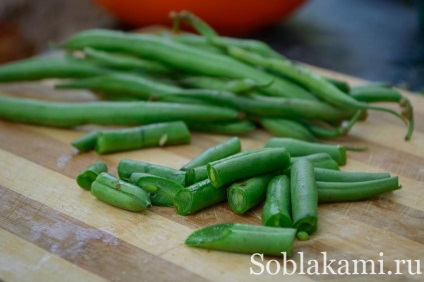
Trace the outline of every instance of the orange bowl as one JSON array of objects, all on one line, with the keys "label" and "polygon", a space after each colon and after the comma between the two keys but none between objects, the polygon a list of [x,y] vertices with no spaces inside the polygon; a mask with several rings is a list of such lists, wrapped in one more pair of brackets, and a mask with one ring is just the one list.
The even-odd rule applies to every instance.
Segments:
[{"label": "orange bowl", "polygon": [[189,10],[207,22],[219,32],[228,35],[240,35],[249,33],[277,22],[287,16],[306,1],[304,0],[267,0],[263,1],[253,0],[216,0],[212,1],[202,0],[95,0],[98,4],[102,6],[116,17],[124,22],[137,27],[152,25],[170,25],[169,12],[174,11]]}]

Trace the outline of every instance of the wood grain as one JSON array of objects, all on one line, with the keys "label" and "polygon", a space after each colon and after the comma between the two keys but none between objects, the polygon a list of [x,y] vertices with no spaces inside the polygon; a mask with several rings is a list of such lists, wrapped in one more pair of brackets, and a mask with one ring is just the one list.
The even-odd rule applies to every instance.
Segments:
[{"label": "wood grain", "polygon": [[[233,214],[225,203],[190,216],[179,216],[173,208],[156,207],[141,213],[123,211],[100,202],[77,186],[74,179],[79,172],[95,161],[104,160],[112,173],[116,173],[116,165],[123,157],[178,168],[203,150],[227,138],[223,136],[194,133],[190,145],[156,148],[101,156],[94,153],[78,154],[68,143],[92,127],[83,127],[77,130],[58,129],[18,124],[0,121],[0,278],[7,281],[38,280],[57,280],[59,273],[65,280],[74,281],[80,280],[97,281],[104,279],[119,281],[200,281],[204,280],[221,281],[267,281],[287,278],[283,274],[254,276],[249,274],[250,267],[254,267],[248,255],[189,248],[184,245],[185,238],[196,228],[222,222],[241,222],[260,224],[261,206],[243,215]],[[300,262],[298,252],[303,252],[305,259],[316,259],[323,264],[322,252],[326,252],[331,259],[367,259],[384,261],[384,271],[396,271],[395,259],[419,260],[421,271],[424,271],[424,164],[424,98],[407,94],[413,102],[416,110],[417,125],[415,134],[409,142],[402,140],[407,128],[393,117],[377,112],[370,112],[368,120],[355,126],[350,135],[330,142],[369,147],[367,152],[349,152],[345,171],[386,171],[399,176],[403,189],[367,201],[319,205],[319,229],[309,242],[295,241],[294,260]],[[8,84],[0,85],[0,91],[23,97],[34,97],[51,100],[93,100],[93,95],[86,92],[60,92],[52,90],[50,80],[42,83]],[[342,276],[328,275],[312,276],[297,274],[289,277],[297,281],[324,280],[336,281],[360,279],[375,280],[423,280],[424,275],[362,275]],[[270,136],[261,129],[241,138],[244,149],[261,147]],[[317,70],[330,76],[346,79],[355,85],[363,81],[322,70]],[[266,262],[276,258],[266,258]]]}]

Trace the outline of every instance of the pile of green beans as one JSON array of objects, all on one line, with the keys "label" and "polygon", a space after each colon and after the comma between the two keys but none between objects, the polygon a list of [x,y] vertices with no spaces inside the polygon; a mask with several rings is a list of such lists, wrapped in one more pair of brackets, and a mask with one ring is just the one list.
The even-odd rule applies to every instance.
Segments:
[{"label": "pile of green beans", "polygon": [[[185,121],[189,130],[231,135],[243,135],[261,127],[278,137],[286,137],[315,142],[348,134],[349,130],[358,122],[366,118],[366,110],[376,110],[391,113],[409,125],[405,139],[411,139],[414,127],[413,108],[409,100],[396,90],[385,84],[375,84],[353,88],[346,82],[324,77],[292,62],[261,41],[222,37],[198,17],[186,11],[171,14],[177,28],[182,21],[191,24],[200,35],[182,33],[164,32],[156,34],[137,34],[118,31],[96,29],[79,32],[57,46],[64,50],[66,55],[62,57],[42,57],[6,64],[0,67],[0,83],[54,78],[67,80],[55,83],[56,89],[83,89],[92,91],[108,102],[76,103],[47,102],[0,96],[0,118],[11,121],[58,127],[74,127],[85,124],[108,125],[133,125],[137,126],[164,121]],[[393,102],[400,105],[402,112],[398,113],[392,109],[371,105],[378,102]],[[83,151],[93,148],[94,132],[86,149],[84,143],[79,149]]]},{"label": "pile of green beans", "polygon": [[132,211],[142,211],[153,205],[157,206],[174,207],[179,215],[187,216],[226,201],[233,213],[244,214],[264,203],[261,217],[263,226],[233,223],[221,224],[206,227],[196,231],[187,238],[186,243],[189,246],[244,253],[257,252],[277,256],[284,252],[289,256],[292,252],[294,238],[309,240],[313,234],[319,230],[318,204],[323,203],[366,200],[400,188],[398,178],[387,173],[351,172],[340,171],[338,166],[346,164],[346,150],[343,146],[318,144],[286,138],[274,138],[269,140],[262,149],[242,150],[239,137],[233,137],[205,150],[178,170],[158,165],[125,159],[120,161],[117,168],[119,179],[107,173],[107,165],[102,162],[97,162],[78,175],[77,180],[78,185],[85,190],[89,190],[99,200],[114,206]]}]

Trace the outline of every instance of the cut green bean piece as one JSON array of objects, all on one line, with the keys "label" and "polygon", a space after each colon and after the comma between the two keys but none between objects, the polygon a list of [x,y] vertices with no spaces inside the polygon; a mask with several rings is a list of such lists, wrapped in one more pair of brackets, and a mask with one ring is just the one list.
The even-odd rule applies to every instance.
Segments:
[{"label": "cut green bean piece", "polygon": [[173,206],[173,202],[176,195],[184,186],[174,181],[158,176],[150,174],[144,173],[133,173],[130,177],[129,182],[141,188],[149,193],[150,199],[153,205],[162,206]]},{"label": "cut green bean piece", "polygon": [[317,153],[327,153],[340,165],[346,165],[346,149],[341,145],[324,144],[314,143],[298,140],[290,138],[272,138],[265,144],[264,148],[285,148],[289,152],[292,157],[304,156]]},{"label": "cut green bean piece", "polygon": [[169,179],[178,183],[183,186],[186,186],[186,172],[163,166],[139,161],[135,161],[127,159],[122,159],[119,163],[117,168],[118,172],[120,178],[124,180],[129,180],[132,173],[145,173],[154,175]]},{"label": "cut green bean piece", "polygon": [[257,176],[243,181],[234,183],[228,188],[228,192],[227,196],[230,208],[234,213],[242,214],[260,204],[265,199],[266,195],[267,188],[270,181],[274,175],[270,174],[265,175]]},{"label": "cut green bean piece", "polygon": [[313,165],[308,159],[301,159],[293,163],[291,170],[291,180],[290,184],[291,188],[291,201],[293,225],[300,232],[305,231],[310,235],[316,232],[317,228],[317,214],[318,198],[317,185],[315,179]]},{"label": "cut green bean piece", "polygon": [[103,172],[107,172],[107,166],[104,162],[100,161],[99,161],[90,166],[78,175],[76,181],[77,183],[82,189],[87,190],[91,190],[91,186],[92,184],[96,179],[99,174]]},{"label": "cut green bean piece", "polygon": [[212,186],[209,179],[207,179],[182,189],[176,194],[174,201],[174,205],[179,215],[186,215],[194,213],[200,210],[222,202],[227,199],[227,187],[215,188]]},{"label": "cut green bean piece", "polygon": [[205,227],[195,231],[187,238],[185,242],[188,246],[212,249],[231,252],[248,253],[259,253],[267,255],[281,256],[284,252],[289,258],[292,254],[293,243],[296,233],[296,229],[288,228],[278,228],[246,224],[230,223],[220,224]]},{"label": "cut green bean piece", "polygon": [[109,130],[101,131],[97,136],[96,151],[101,154],[122,151],[154,147],[161,147],[171,145],[186,144],[190,143],[190,133],[184,122],[178,121],[171,122],[152,124],[132,128]]},{"label": "cut green bean piece", "polygon": [[380,195],[381,194],[402,188],[401,187],[398,182],[398,177],[391,177],[387,178],[367,181],[355,182],[325,182],[317,181],[318,193],[318,199],[320,203],[331,202],[354,201],[363,200]]},{"label": "cut green bean piece", "polygon": [[265,204],[263,208],[262,215],[262,222],[265,226],[280,227],[293,227],[293,223],[291,217],[291,200],[290,181],[288,177],[283,175],[279,175],[274,177],[269,183],[267,188]]},{"label": "cut green bean piece", "polygon": [[303,231],[299,232],[296,234],[297,238],[301,241],[306,241],[310,239],[310,237],[308,233]]},{"label": "cut green bean piece", "polygon": [[6,64],[0,66],[0,82],[27,81],[38,80],[50,78],[78,78],[87,77],[105,74],[110,72],[109,70],[101,68],[87,62],[81,60],[65,57],[39,57]]},{"label": "cut green bean piece", "polygon": [[166,66],[160,63],[153,61],[146,60],[131,56],[120,53],[106,52],[98,50],[91,48],[84,48],[83,52],[88,60],[103,66],[119,69],[126,70],[140,70],[145,71],[149,73],[162,74],[168,74],[172,73],[172,70]]},{"label": "cut green bean piece", "polygon": [[76,148],[81,152],[85,152],[90,151],[95,149],[97,141],[97,137],[100,131],[98,130],[94,130],[86,134],[81,137],[71,141],[71,145]]},{"label": "cut green bean piece", "polygon": [[230,135],[243,135],[253,131],[257,128],[254,123],[248,120],[242,120],[244,121],[226,122],[213,122],[215,123],[207,122],[187,122],[187,126],[193,131],[213,133],[219,134]]},{"label": "cut green bean piece", "polygon": [[278,118],[261,118],[261,123],[263,127],[274,135],[278,137],[286,137],[303,140],[305,141],[316,142],[318,141],[316,137],[305,127],[301,124],[293,120],[290,120]]},{"label": "cut green bean piece", "polygon": [[323,168],[333,170],[338,170],[340,169],[338,164],[337,163],[329,154],[325,153],[315,153],[317,154],[313,154],[305,156],[299,157],[294,157],[290,159],[292,163],[300,159],[307,159],[311,161],[315,169],[316,168]]},{"label": "cut green bean piece", "polygon": [[208,176],[213,186],[217,188],[236,181],[276,171],[281,171],[290,166],[290,155],[284,148],[265,148],[263,149],[253,150],[249,153],[232,158],[225,159],[212,164],[208,164],[207,167]]},{"label": "cut green bean piece", "polygon": [[139,125],[160,122],[180,120],[185,121],[228,121],[237,120],[241,114],[234,110],[211,106],[176,104],[157,102],[70,102],[51,102],[29,99],[0,96],[0,118],[12,121],[40,125],[60,127],[71,127],[88,124],[109,125]]},{"label": "cut green bean piece", "polygon": [[205,165],[213,161],[219,160],[221,159],[240,152],[241,150],[241,145],[239,137],[234,137],[227,140],[207,149],[193,159],[187,164],[180,169],[185,171],[189,169]]},{"label": "cut green bean piece", "polygon": [[355,182],[368,181],[382,179],[386,178],[390,178],[390,173],[376,173],[354,172],[350,172],[338,171],[327,169],[314,167],[315,177],[316,181],[327,182]]},{"label": "cut green bean piece", "polygon": [[123,181],[118,179],[111,175],[103,171],[96,179],[92,184],[91,193],[98,199],[104,202],[109,204],[126,210],[133,211],[141,211],[151,207],[151,203],[148,194],[142,189],[132,184]]}]

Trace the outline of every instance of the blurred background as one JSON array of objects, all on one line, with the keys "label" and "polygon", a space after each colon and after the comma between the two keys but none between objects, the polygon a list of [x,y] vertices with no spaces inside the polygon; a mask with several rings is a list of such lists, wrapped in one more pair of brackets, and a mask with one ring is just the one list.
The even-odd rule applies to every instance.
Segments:
[{"label": "blurred background", "polygon": [[[291,59],[374,81],[387,81],[399,86],[415,91],[422,91],[424,87],[424,27],[420,28],[419,11],[424,5],[422,0],[324,0],[311,0],[307,1],[291,0],[241,1],[242,8],[230,5],[233,1],[210,1],[214,7],[205,7],[204,3],[191,9],[226,34],[249,37],[263,40]],[[168,8],[165,4],[166,0],[97,0],[97,2],[86,0],[0,0],[0,63],[16,60],[48,51],[49,45],[62,41],[70,35],[80,30],[98,27],[125,30],[133,30],[140,24],[163,23],[162,10]],[[202,2],[197,0],[168,1],[184,5]],[[112,14],[120,16],[115,18]]]}]

